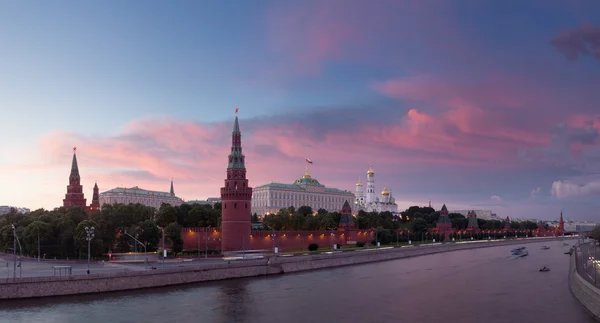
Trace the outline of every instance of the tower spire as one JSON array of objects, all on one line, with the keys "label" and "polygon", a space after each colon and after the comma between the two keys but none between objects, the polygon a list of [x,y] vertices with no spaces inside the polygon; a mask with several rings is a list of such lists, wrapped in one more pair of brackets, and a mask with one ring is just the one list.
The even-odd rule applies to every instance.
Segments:
[{"label": "tower spire", "polygon": [[170,191],[170,195],[173,196],[175,196],[173,182],[173,178],[171,177]]},{"label": "tower spire", "polygon": [[222,236],[221,249],[223,253],[250,249],[251,210],[252,188],[248,186],[248,181],[246,177],[245,158],[242,153],[241,136],[237,114],[238,108],[235,109],[236,114],[232,136],[232,140],[231,151],[228,157],[227,177],[224,184],[226,185],[220,189],[222,202]]}]

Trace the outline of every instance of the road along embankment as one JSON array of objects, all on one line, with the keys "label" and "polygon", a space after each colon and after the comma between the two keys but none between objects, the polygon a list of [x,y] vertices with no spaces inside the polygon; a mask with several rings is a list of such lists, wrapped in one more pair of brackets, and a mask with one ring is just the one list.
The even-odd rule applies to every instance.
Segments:
[{"label": "road along embankment", "polygon": [[569,287],[572,293],[575,297],[583,306],[595,319],[600,321],[600,290],[582,277],[577,270],[575,251],[571,256],[569,274]]},{"label": "road along embankment", "polygon": [[255,260],[233,261],[229,263],[180,267],[159,269],[140,272],[132,272],[55,277],[36,277],[9,279],[0,280],[0,299],[18,299],[109,292],[178,285],[210,281],[288,273],[310,270],[360,264],[453,251],[499,246],[512,245],[555,240],[564,238],[531,239],[439,244],[410,247],[369,249],[328,254],[286,257],[272,257]]}]

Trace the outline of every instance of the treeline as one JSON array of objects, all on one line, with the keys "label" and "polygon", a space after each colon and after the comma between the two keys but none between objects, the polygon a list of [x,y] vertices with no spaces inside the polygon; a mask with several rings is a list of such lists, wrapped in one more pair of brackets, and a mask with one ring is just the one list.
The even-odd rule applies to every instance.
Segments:
[{"label": "treeline", "polygon": [[[127,252],[135,250],[135,241],[125,233],[129,233],[145,245],[148,252],[160,249],[164,230],[165,244],[170,245],[175,255],[182,250],[183,242],[181,235],[181,227],[219,227],[221,219],[220,204],[216,204],[214,208],[210,205],[186,204],[175,207],[164,203],[158,210],[139,204],[117,204],[113,205],[104,205],[101,211],[93,212],[89,219],[83,209],[78,207],[68,208],[61,207],[50,211],[42,209],[23,214],[12,211],[0,217],[0,251],[13,254],[14,231],[18,239],[17,253],[29,256],[38,256],[38,246],[41,258],[87,259],[87,244],[85,227],[94,227],[94,237],[91,243],[91,256],[98,256],[110,252]],[[143,250],[139,244],[137,250]]]},{"label": "treeline", "polygon": [[[435,227],[441,213],[429,207],[413,206],[396,216],[390,212],[366,212],[361,210],[354,219],[356,228],[360,230],[371,229],[381,229],[390,230],[407,229],[416,232],[423,232]],[[293,207],[280,209],[277,213],[265,215],[262,224],[267,229],[291,231],[306,230],[325,230],[333,228],[337,228],[341,214],[337,212],[330,212],[320,208],[313,217],[313,209],[308,206],[302,206],[297,209]],[[481,230],[502,230],[505,226],[505,221],[476,219]],[[468,220],[464,215],[457,213],[449,213],[449,217],[454,228],[458,230],[466,229],[468,225]],[[537,230],[537,224],[530,221],[512,222],[510,224],[512,230]],[[259,222],[256,213],[253,217],[253,222]]]}]

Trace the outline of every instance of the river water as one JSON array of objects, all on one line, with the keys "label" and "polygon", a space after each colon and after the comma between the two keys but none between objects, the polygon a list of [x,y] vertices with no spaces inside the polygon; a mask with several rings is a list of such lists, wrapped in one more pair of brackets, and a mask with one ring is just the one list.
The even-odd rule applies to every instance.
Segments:
[{"label": "river water", "polygon": [[[514,246],[509,246],[467,250],[370,264],[259,278],[243,279],[120,293],[19,301],[0,301],[0,322],[112,323],[169,322],[179,323],[196,322],[272,322],[276,323],[341,322],[461,322],[465,323],[528,322],[573,322],[580,323],[595,322],[571,294],[567,285],[569,256],[562,254],[569,249],[558,242],[527,244],[529,257],[513,259],[507,257]],[[551,272],[542,273],[537,270],[543,265],[550,266]],[[550,246],[551,250],[539,250],[543,244]]]}]

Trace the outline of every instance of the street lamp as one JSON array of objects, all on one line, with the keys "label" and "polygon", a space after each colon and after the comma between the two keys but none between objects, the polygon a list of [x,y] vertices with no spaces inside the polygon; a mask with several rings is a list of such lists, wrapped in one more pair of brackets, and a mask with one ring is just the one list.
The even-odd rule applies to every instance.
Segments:
[{"label": "street lamp", "polygon": [[91,241],[94,237],[95,236],[94,233],[95,228],[93,227],[85,227],[86,237],[86,239],[88,243],[88,257],[87,270],[87,274],[90,274],[90,261],[91,257],[90,252]]},{"label": "street lamp", "polygon": [[272,243],[273,253],[276,253],[275,248],[275,243],[274,245],[276,234],[274,232],[273,228],[272,230],[271,237]]},{"label": "street lamp", "polygon": [[207,259],[208,249],[208,242],[209,238],[208,237],[210,228],[211,228],[209,225],[207,228],[206,226],[205,235],[205,240],[206,238],[205,247],[205,259]]}]

